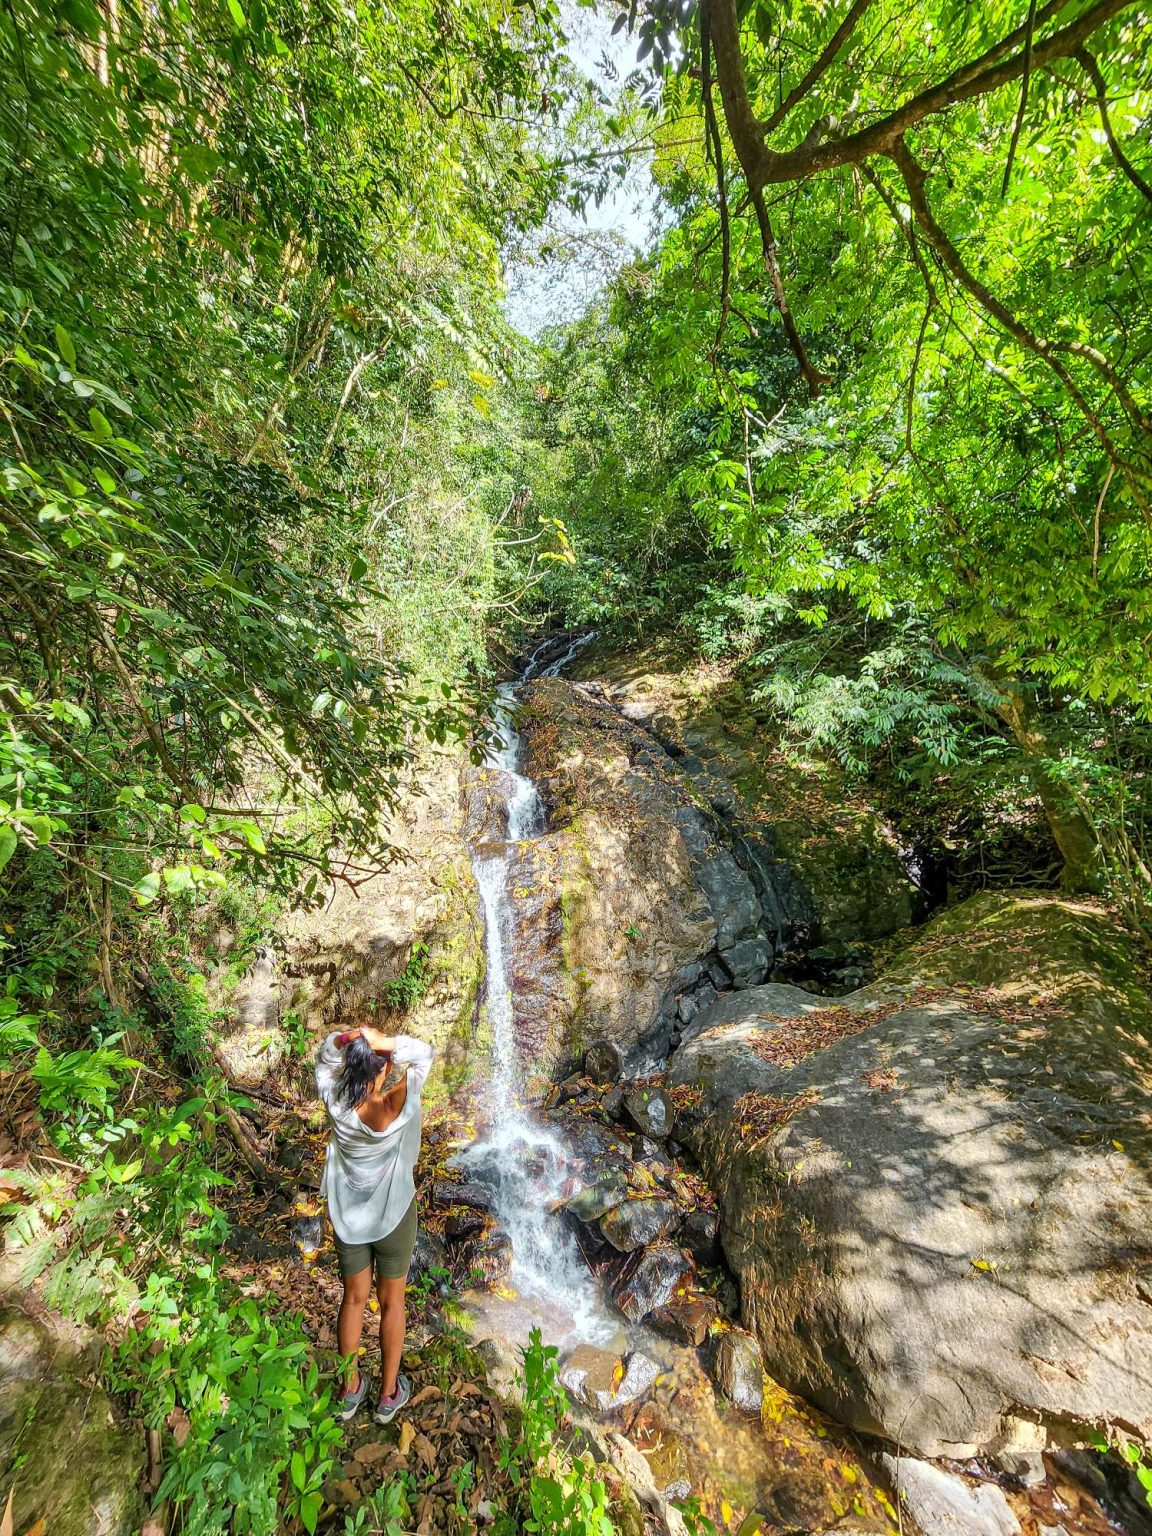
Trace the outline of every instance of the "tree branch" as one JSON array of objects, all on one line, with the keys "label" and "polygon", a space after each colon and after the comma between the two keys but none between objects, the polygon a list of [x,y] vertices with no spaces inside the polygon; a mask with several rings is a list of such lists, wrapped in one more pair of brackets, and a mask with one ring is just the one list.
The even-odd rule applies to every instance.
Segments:
[{"label": "tree branch", "polygon": [[1083,47],[1076,50],[1074,57],[1088,75],[1093,85],[1102,126],[1106,139],[1114,157],[1125,175],[1147,200],[1152,201],[1152,188],[1131,163],[1115,137],[1108,109],[1106,82],[1097,60],[1088,49]]},{"label": "tree branch", "polygon": [[[765,128],[752,109],[740,46],[736,0],[709,0],[712,43],[727,123],[738,158],[751,185],[763,186],[802,179],[818,172],[846,164],[860,164],[868,155],[889,154],[906,130],[962,101],[985,95],[1019,78],[1027,66],[1034,70],[1059,57],[1073,56],[1100,26],[1134,4],[1136,0],[1098,0],[1073,21],[1027,48],[1027,23],[1012,31],[978,57],[863,129],[839,139],[806,141],[788,151],[772,151],[765,142]],[[1062,9],[1066,0],[1051,0],[1036,15],[1035,24],[1041,24]],[[1024,51],[1012,53],[1022,43]]]},{"label": "tree branch", "polygon": [[854,30],[858,22],[873,0],[855,0],[847,14],[816,60],[803,77],[764,122],[763,131],[766,135],[774,131],[798,102],[804,98],[834,60]]},{"label": "tree branch", "polygon": [[1042,360],[1056,375],[1091,428],[1111,464],[1121,470],[1144,517],[1151,522],[1147,502],[1136,481],[1131,465],[1120,455],[1107,429],[1066,366],[1056,354],[1061,350],[1077,350],[1081,344],[1067,343],[1053,344],[1036,335],[967,268],[949,237],[935,219],[925,193],[927,174],[901,139],[891,149],[890,156],[900,172],[908,192],[911,209],[929,245],[958,283],[976,299],[980,306],[1026,349]]}]

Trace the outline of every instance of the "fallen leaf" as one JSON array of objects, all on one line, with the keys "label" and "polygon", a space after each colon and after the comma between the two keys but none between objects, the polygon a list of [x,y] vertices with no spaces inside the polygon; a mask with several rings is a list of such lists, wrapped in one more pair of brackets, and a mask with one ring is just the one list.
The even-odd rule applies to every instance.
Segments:
[{"label": "fallen leaf", "polygon": [[187,1413],[182,1407],[176,1406],[167,1417],[165,1421],[173,1436],[174,1441],[178,1447],[183,1446],[191,1430],[191,1424]]},{"label": "fallen leaf", "polygon": [[354,1460],[361,1465],[370,1465],[391,1455],[392,1447],[382,1441],[370,1441],[358,1447],[354,1453]]},{"label": "fallen leaf", "polygon": [[442,1395],[439,1389],[435,1386],[430,1384],[421,1389],[411,1400],[410,1407],[414,1408],[431,1399],[440,1397]]},{"label": "fallen leaf", "polygon": [[31,1525],[25,1533],[25,1536],[44,1536],[45,1528],[45,1521],[41,1516]]},{"label": "fallen leaf", "polygon": [[[415,1436],[415,1430],[411,1422],[405,1421],[401,1424],[399,1436],[399,1448],[401,1455],[407,1456]],[[0,1536],[4,1536],[1,1531]]]},{"label": "fallen leaf", "polygon": [[417,1433],[414,1437],[412,1442],[415,1453],[429,1471],[435,1465],[437,1453],[435,1447],[428,1437],[421,1433]]}]

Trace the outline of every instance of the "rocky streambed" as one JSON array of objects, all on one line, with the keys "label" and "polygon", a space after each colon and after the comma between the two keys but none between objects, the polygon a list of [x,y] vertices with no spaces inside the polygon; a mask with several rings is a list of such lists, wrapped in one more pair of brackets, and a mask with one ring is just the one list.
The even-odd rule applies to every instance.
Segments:
[{"label": "rocky streambed", "polygon": [[[316,1030],[367,1007],[419,943],[429,955],[430,986],[411,1011],[410,1027],[437,1043],[444,1120],[428,1212],[444,1246],[429,1246],[466,1290],[498,1377],[533,1323],[561,1348],[570,1394],[598,1456],[646,1455],[649,1500],[670,1529],[685,1483],[724,1528],[784,1532],[910,1530],[1053,1536],[1148,1528],[1142,1493],[1118,1456],[1152,1441],[1152,1128],[1149,1118],[1152,1001],[1127,937],[1101,907],[1030,892],[978,896],[913,927],[926,913],[912,863],[876,812],[833,782],[785,762],[723,677],[658,675],[587,650],[579,684],[549,675],[546,656],[518,691],[501,760],[480,767],[446,756],[429,767],[403,828],[409,857],[394,882],[368,887],[287,935],[271,993]],[[527,783],[539,804],[510,832],[509,802]],[[502,963],[492,961],[492,902],[498,903]]]}]

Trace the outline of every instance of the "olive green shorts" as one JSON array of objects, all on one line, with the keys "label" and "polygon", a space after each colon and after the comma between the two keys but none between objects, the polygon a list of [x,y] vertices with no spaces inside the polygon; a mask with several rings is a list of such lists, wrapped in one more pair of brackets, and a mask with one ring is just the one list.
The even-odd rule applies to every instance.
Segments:
[{"label": "olive green shorts", "polygon": [[409,1269],[416,1239],[418,1222],[417,1202],[414,1196],[405,1214],[395,1229],[382,1238],[369,1243],[347,1243],[333,1232],[339,1270],[341,1278],[348,1279],[373,1266],[377,1280],[392,1280],[404,1278]]}]

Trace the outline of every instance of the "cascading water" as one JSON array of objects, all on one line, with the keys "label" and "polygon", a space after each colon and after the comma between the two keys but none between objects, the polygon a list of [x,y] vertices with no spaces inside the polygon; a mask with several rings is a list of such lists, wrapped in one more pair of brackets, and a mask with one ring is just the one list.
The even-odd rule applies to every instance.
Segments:
[{"label": "cascading water", "polygon": [[[472,866],[480,893],[485,929],[486,961],[485,1005],[492,1034],[492,1074],[487,1090],[489,1125],[484,1135],[461,1154],[459,1161],[492,1191],[497,1215],[511,1237],[514,1256],[511,1278],[515,1290],[545,1313],[551,1335],[558,1343],[573,1335],[585,1340],[607,1339],[618,1330],[572,1240],[551,1212],[572,1172],[562,1140],[533,1120],[517,1092],[523,1076],[516,1037],[511,965],[516,939],[516,914],[508,891],[515,845],[545,832],[544,809],[534,782],[519,771],[521,740],[514,721],[518,683],[500,687],[493,720],[498,743],[487,759],[506,785],[507,841],[482,843],[472,848]],[[589,634],[576,639],[563,653],[541,666],[534,656],[519,682],[557,674],[594,635]]]}]

